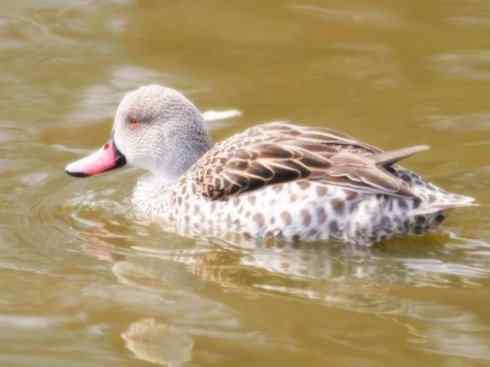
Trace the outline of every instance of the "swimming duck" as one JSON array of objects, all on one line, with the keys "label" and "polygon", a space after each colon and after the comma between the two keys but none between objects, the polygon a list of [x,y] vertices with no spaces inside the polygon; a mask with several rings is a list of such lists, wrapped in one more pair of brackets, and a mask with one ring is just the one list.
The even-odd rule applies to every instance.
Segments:
[{"label": "swimming duck", "polygon": [[214,145],[208,133],[201,113],[184,95],[173,89],[157,85],[148,85],[128,93],[122,100],[117,110],[110,139],[99,151],[66,166],[66,173],[75,177],[92,176],[121,167],[127,164],[149,170],[152,177],[139,181],[133,194],[133,202],[138,211],[148,217],[157,218],[178,228],[191,228],[194,232],[211,233],[237,233],[248,239],[278,238],[286,240],[336,240],[359,245],[369,245],[394,236],[425,233],[440,224],[445,218],[448,209],[473,205],[474,198],[446,192],[412,172],[399,166],[397,162],[414,154],[427,150],[429,146],[421,145],[389,151],[385,151],[347,135],[327,128],[305,127],[286,122],[276,122],[255,126]]}]

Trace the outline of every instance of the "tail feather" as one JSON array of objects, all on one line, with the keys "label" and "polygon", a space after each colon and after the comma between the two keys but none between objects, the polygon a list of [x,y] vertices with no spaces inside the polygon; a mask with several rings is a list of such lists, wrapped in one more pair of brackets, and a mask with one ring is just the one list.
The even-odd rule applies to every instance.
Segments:
[{"label": "tail feather", "polygon": [[423,201],[422,205],[417,208],[412,210],[411,215],[425,215],[434,214],[443,211],[451,209],[466,207],[476,207],[480,204],[475,203],[475,199],[472,197],[462,195],[452,194],[447,195],[447,200],[442,200],[438,202],[426,203],[425,206]]},{"label": "tail feather", "polygon": [[393,150],[388,151],[375,154],[372,158],[378,166],[388,166],[393,164],[401,160],[409,157],[415,154],[420,152],[429,150],[431,146],[425,145],[418,145],[415,146]]}]

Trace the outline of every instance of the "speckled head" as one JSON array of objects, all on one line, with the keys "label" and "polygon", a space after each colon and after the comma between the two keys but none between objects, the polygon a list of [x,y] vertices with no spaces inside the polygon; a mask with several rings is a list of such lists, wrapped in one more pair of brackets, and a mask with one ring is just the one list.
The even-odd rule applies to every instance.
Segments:
[{"label": "speckled head", "polygon": [[174,180],[181,175],[211,147],[211,140],[200,112],[185,96],[173,89],[157,85],[147,85],[128,93],[121,102],[116,112],[111,140],[102,149],[88,157],[67,166],[65,171],[70,175],[78,177],[90,176],[116,168],[117,164],[111,165],[112,161],[119,157],[119,163],[123,161],[133,166],[148,170],[170,181]]}]

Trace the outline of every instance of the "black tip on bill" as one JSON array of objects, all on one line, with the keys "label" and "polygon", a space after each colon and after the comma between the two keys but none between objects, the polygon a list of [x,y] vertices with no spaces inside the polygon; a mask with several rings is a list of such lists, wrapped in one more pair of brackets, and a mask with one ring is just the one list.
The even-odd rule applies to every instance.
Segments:
[{"label": "black tip on bill", "polygon": [[89,175],[85,173],[81,172],[75,172],[69,171],[65,169],[65,173],[66,173],[71,176],[75,177],[80,178],[88,177]]}]

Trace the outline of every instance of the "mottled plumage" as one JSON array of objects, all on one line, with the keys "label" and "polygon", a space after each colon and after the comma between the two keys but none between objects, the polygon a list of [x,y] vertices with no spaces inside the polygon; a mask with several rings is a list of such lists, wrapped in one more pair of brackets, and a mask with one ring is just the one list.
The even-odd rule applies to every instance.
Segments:
[{"label": "mottled plumage", "polygon": [[473,198],[449,193],[424,180],[416,174],[397,165],[398,161],[429,148],[425,145],[386,151],[326,128],[304,127],[284,122],[272,123],[256,126],[213,146],[201,115],[196,107],[180,93],[172,89],[158,86],[146,86],[130,93],[121,102],[116,115],[113,138],[104,148],[86,158],[67,166],[66,171],[75,177],[83,177],[116,168],[127,163],[150,170],[153,174],[138,181],[132,200],[139,212],[147,218],[158,219],[166,228],[190,235],[204,235],[229,239],[235,242],[253,244],[258,240],[337,240],[354,244],[367,245],[398,235],[421,234],[435,227],[443,221],[447,209],[473,205]]},{"label": "mottled plumage", "polygon": [[285,123],[271,123],[252,128],[217,145],[207,152],[193,169],[195,181],[199,184],[198,189],[201,194],[213,200],[222,199],[248,191],[256,190],[268,185],[278,184],[301,179],[313,180],[322,184],[331,184],[365,192],[406,196],[416,196],[405,182],[388,170],[390,165],[396,161],[421,150],[425,150],[425,145],[392,152],[388,155],[377,148],[340,133],[324,128],[303,127]]},{"label": "mottled plumage", "polygon": [[235,243],[253,243],[257,240],[337,240],[360,245],[368,245],[398,235],[421,234],[440,224],[445,217],[444,210],[453,207],[471,205],[472,198],[448,193],[425,181],[412,172],[395,165],[399,160],[429,148],[425,145],[384,152],[380,149],[329,129],[305,127],[283,122],[278,122],[253,127],[215,145],[196,162],[176,184],[158,189],[142,180],[135,193],[134,201],[144,214],[160,218],[178,232],[193,236],[205,235],[222,238],[231,238]]}]

